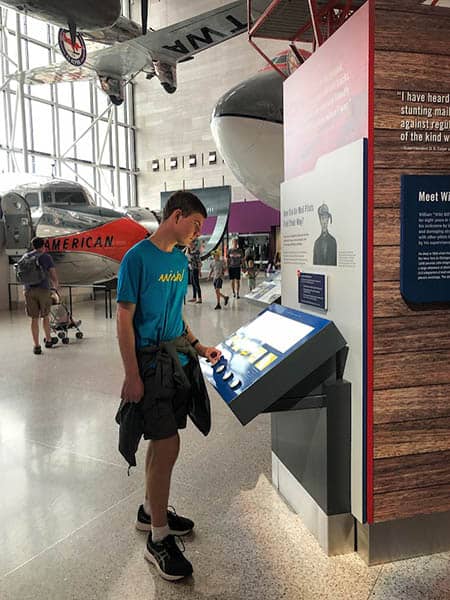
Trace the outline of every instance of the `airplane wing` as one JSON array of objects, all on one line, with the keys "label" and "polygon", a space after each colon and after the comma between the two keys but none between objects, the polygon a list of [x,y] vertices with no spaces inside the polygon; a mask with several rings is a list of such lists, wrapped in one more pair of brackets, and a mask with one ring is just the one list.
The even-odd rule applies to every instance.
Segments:
[{"label": "airplane wing", "polygon": [[88,54],[87,60],[82,67],[74,67],[67,63],[60,63],[34,69],[15,76],[23,78],[24,83],[54,83],[62,81],[73,81],[94,77],[96,73],[123,80],[147,68],[153,70],[152,60],[172,65],[190,58],[200,52],[243,33],[247,28],[247,0],[238,0],[156,31],[150,31],[146,34]]},{"label": "airplane wing", "polygon": [[96,73],[90,69],[85,65],[78,67],[73,66],[65,61],[60,63],[55,63],[47,66],[39,67],[23,72],[18,72],[13,75],[14,78],[25,84],[46,84],[57,83],[67,81],[77,81],[94,78]]},{"label": "airplane wing", "polygon": [[20,73],[16,73],[13,77],[27,84],[43,84],[56,83],[64,81],[76,81],[95,78],[97,74],[106,75],[118,79],[125,79],[142,70],[151,63],[151,58],[144,48],[132,45],[128,42],[124,42],[90,53],[85,63],[80,67],[74,66],[65,61],[33,69]]},{"label": "airplane wing", "polygon": [[174,64],[187,59],[200,52],[243,33],[247,28],[247,0],[239,0],[158,30],[149,32],[145,35],[141,36],[130,42],[135,45],[141,45],[149,51],[154,59],[170,64]]},{"label": "airplane wing", "polygon": [[142,32],[141,26],[129,19],[121,16],[114,24],[112,27],[88,32],[82,34],[86,40],[96,42],[107,45],[111,45],[118,42],[123,42],[141,36]]}]

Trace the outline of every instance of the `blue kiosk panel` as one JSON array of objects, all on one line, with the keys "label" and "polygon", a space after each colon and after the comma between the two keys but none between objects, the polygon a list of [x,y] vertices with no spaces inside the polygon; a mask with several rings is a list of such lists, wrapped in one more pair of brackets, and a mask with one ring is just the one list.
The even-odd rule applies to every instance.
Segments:
[{"label": "blue kiosk panel", "polygon": [[268,408],[332,357],[346,345],[345,340],[331,321],[303,312],[274,304],[264,310],[252,321],[239,329],[218,346],[223,355],[220,361],[213,367],[205,361],[201,361],[203,373],[244,425],[262,412],[267,412]]}]

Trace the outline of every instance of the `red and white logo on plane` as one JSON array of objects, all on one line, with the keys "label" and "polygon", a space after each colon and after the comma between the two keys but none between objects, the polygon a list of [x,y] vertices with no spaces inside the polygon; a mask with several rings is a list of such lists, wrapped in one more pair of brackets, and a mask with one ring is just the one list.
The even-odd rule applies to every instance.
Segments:
[{"label": "red and white logo on plane", "polygon": [[75,37],[75,42],[72,43],[70,31],[64,29],[60,29],[58,35],[58,42],[60,50],[63,56],[68,62],[74,66],[81,66],[86,60],[87,52],[85,43],[81,35],[77,33]]}]

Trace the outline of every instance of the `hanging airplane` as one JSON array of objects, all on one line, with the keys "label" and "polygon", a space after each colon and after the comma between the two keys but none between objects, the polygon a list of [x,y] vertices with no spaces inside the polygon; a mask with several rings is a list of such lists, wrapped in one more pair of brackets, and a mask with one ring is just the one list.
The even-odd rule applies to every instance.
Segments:
[{"label": "hanging airplane", "polygon": [[[222,96],[215,105],[211,119],[211,131],[219,153],[236,178],[256,197],[274,208],[279,209],[280,203],[280,185],[284,178],[283,143],[283,80],[279,73],[268,65],[253,76],[233,87]],[[291,50],[285,50],[277,55],[273,61],[287,77],[300,65]],[[302,54],[305,59],[309,53],[303,50]]]},{"label": "hanging airplane", "polygon": [[35,235],[45,238],[47,250],[51,253],[58,271],[60,282],[64,284],[88,284],[107,281],[116,277],[121,258],[131,246],[150,235],[158,226],[158,214],[143,208],[132,208],[117,210],[97,206],[84,187],[72,181],[21,174],[1,174],[0,179],[0,251],[4,250],[12,262],[16,262],[19,257],[29,249],[31,240]]},{"label": "hanging airplane", "polygon": [[[247,31],[247,0],[238,0],[156,31],[151,30],[144,35],[134,36],[132,32],[136,33],[136,23],[132,25],[128,33],[129,39],[91,53],[84,63],[80,60],[84,50],[63,35],[63,45],[66,49],[65,56],[71,61],[54,64],[16,73],[13,77],[26,84],[44,84],[98,78],[102,89],[109,97],[113,104],[120,105],[124,99],[124,86],[141,72],[145,72],[148,79],[157,77],[165,91],[170,94],[177,90],[177,64],[192,59],[198,53]],[[260,16],[267,5],[267,0],[257,0],[254,4],[253,17]],[[102,41],[101,36],[91,33],[90,37],[95,41]],[[104,43],[110,43],[108,36],[103,34]],[[122,20],[124,32],[126,20]]]}]

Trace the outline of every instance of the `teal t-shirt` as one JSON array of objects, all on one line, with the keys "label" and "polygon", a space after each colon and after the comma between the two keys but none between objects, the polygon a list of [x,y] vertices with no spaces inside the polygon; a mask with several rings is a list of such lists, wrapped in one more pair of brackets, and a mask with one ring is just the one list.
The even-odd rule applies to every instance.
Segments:
[{"label": "teal t-shirt", "polygon": [[[125,255],[121,263],[118,275],[117,302],[129,302],[135,304],[134,326],[137,348],[172,340],[182,335],[184,328],[182,312],[188,281],[188,262],[186,256],[176,248],[169,252],[162,251],[148,239],[144,239],[133,246]],[[180,355],[180,360],[184,366],[189,361],[185,355]]]}]

